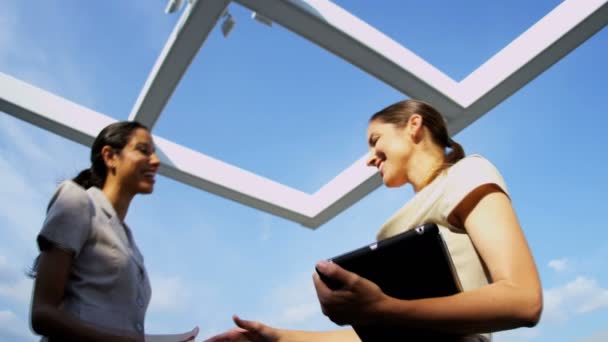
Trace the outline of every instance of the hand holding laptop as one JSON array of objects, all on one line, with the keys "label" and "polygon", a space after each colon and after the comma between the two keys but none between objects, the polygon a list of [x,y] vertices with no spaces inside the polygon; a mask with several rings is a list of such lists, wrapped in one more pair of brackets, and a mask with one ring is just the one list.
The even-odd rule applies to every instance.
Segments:
[{"label": "hand holding laptop", "polygon": [[437,225],[429,223],[411,229],[387,239],[381,240],[335,257],[327,261],[318,263],[314,281],[320,303],[324,314],[334,322],[341,325],[351,324],[362,341],[425,340],[449,340],[455,336],[442,335],[424,331],[405,330],[398,327],[390,327],[377,319],[384,317],[381,310],[392,299],[409,300],[452,295],[460,291],[460,285],[450,256]]},{"label": "hand holding laptop", "polygon": [[[333,322],[339,325],[351,324],[362,325],[367,325],[373,323],[373,317],[378,317],[375,313],[377,309],[388,297],[382,291],[379,286],[368,280],[352,272],[346,270],[335,263],[326,261],[321,261],[316,266],[317,273],[313,276],[314,284],[323,313],[329,317]],[[325,281],[327,281],[331,284],[341,284],[338,288],[333,289],[328,286]]]}]

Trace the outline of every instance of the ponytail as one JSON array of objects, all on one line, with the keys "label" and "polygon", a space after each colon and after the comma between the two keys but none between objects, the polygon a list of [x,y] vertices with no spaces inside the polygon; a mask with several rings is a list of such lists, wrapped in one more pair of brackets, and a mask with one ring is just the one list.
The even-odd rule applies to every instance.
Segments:
[{"label": "ponytail", "polygon": [[93,167],[83,170],[74,178],[72,180],[83,188],[87,189],[91,187],[95,187],[102,188],[104,183],[105,177],[101,177],[95,172]]},{"label": "ponytail", "polygon": [[465,157],[465,153],[463,148],[461,145],[450,138],[448,138],[448,142],[447,147],[451,149],[452,150],[448,152],[446,156],[446,162],[449,166],[454,164]]},{"label": "ponytail", "polygon": [[[77,176],[72,179],[73,182],[86,189],[91,187],[95,187],[102,188],[105,181],[105,179],[97,175],[92,167],[87,169],[82,170]],[[25,272],[27,277],[34,279],[37,277],[40,259],[40,254],[35,259],[30,269]],[[52,199],[47,206],[47,213],[53,201]]]}]

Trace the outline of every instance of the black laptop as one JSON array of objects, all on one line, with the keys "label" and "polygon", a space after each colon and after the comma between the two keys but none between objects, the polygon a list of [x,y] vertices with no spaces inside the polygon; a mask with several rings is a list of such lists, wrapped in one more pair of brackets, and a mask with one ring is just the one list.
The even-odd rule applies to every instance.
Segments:
[{"label": "black laptop", "polygon": [[[389,296],[401,299],[418,299],[453,295],[461,291],[461,286],[449,253],[437,225],[431,223],[422,225],[392,237],[371,244],[342,255],[329,259],[344,268],[374,282]],[[420,330],[403,330],[396,327],[382,326],[353,326],[355,330],[363,342],[378,341],[445,341],[458,340],[459,336]],[[339,289],[341,285],[320,274],[321,278],[331,289]]]}]

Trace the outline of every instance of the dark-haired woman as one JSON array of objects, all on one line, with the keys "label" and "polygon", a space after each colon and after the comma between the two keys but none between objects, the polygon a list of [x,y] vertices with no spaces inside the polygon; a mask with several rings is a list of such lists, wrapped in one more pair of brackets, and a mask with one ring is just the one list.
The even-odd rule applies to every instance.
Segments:
[{"label": "dark-haired woman", "polygon": [[[542,291],[535,263],[512,206],[504,180],[496,169],[489,161],[478,155],[465,157],[463,148],[449,137],[444,121],[439,112],[423,101],[407,100],[390,106],[372,116],[368,126],[367,139],[370,151],[368,165],[377,168],[386,187],[399,187],[409,183],[417,194],[384,224],[376,236],[383,239],[428,222],[433,222],[440,226],[464,291],[452,296],[414,300],[400,300],[386,295],[373,283],[332,263],[319,262],[316,269],[346,286],[332,292],[314,272],[313,280],[323,312],[334,322],[341,325],[370,325],[409,329],[420,329],[458,335],[460,341],[489,341],[491,332],[538,324],[542,308]],[[277,329],[258,322],[247,321],[234,317],[237,328],[213,338],[208,341],[360,341],[352,329],[324,332],[311,332]]]},{"label": "dark-haired woman", "polygon": [[144,126],[136,122],[116,122],[104,128],[95,139],[91,151],[91,166],[72,180],[63,182],[49,203],[46,219],[37,240],[40,252],[34,267],[35,282],[31,313],[32,329],[46,340],[53,341],[143,341],[145,313],[151,296],[150,284],[143,260],[130,229],[124,221],[132,198],[138,194],[150,194],[153,190],[159,162],[151,135]]}]

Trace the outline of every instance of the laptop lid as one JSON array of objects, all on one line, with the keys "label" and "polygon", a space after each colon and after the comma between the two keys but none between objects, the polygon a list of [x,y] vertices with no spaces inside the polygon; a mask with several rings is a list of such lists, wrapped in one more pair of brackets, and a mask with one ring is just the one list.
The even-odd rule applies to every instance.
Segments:
[{"label": "laptop lid", "polygon": [[[444,240],[437,225],[430,222],[389,238],[368,245],[330,259],[334,263],[371,281],[378,285],[384,293],[392,297],[405,300],[446,296],[453,295],[461,291],[461,286],[451,258]],[[405,340],[435,338],[443,340],[451,340],[450,335],[445,335],[419,331],[402,331],[388,327],[366,327],[353,327],[363,341]],[[339,289],[342,285],[320,273],[321,279],[332,289]]]}]

